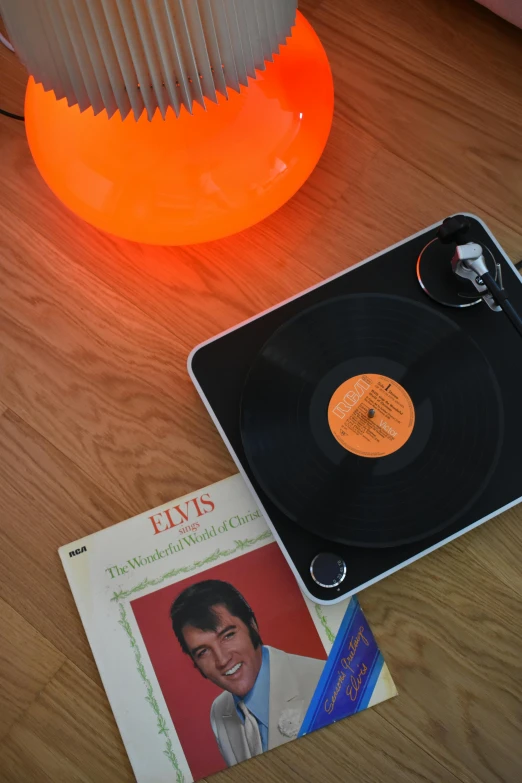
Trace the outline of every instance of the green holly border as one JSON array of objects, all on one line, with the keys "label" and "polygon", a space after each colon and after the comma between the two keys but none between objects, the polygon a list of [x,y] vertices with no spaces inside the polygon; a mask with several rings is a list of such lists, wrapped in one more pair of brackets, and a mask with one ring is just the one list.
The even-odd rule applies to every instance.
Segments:
[{"label": "green holly border", "polygon": [[[234,540],[235,548],[226,550],[218,549],[206,558],[195,562],[190,565],[172,569],[156,579],[151,580],[147,578],[133,588],[114,593],[111,602],[117,602],[120,615],[119,624],[123,629],[128,639],[135,658],[137,671],[145,686],[147,693],[145,697],[156,717],[158,733],[164,735],[166,740],[164,753],[169,759],[176,774],[176,783],[185,783],[185,778],[174,753],[167,723],[155,698],[152,684],[146,673],[140,649],[129,622],[126,609],[123,601],[129,597],[150,587],[157,586],[165,581],[181,574],[193,572],[213,563],[220,559],[243,551],[250,548],[261,541],[272,538],[272,533],[268,530],[253,539]],[[328,625],[327,620],[320,605],[315,604],[316,612],[329,641],[333,644],[335,637]]]},{"label": "green holly border", "polygon": [[156,717],[158,730],[158,733],[164,735],[166,739],[166,746],[163,752],[169,759],[176,773],[176,779],[177,783],[184,783],[185,778],[180,768],[175,754],[173,750],[172,740],[169,735],[169,730],[165,719],[161,713],[160,708],[154,695],[152,684],[147,676],[143,663],[141,652],[128,620],[126,610],[123,603],[119,603],[120,620],[118,621],[124,630],[129,640],[135,658],[137,670],[146,687],[147,693],[145,699],[150,705]]},{"label": "green holly border", "polygon": [[130,589],[114,593],[112,601],[119,601],[135,593],[140,592],[146,588],[156,586],[169,579],[185,573],[189,573],[211,564],[224,557],[228,557],[249,548],[259,542],[272,537],[272,533],[268,530],[253,539],[234,540],[235,548],[226,550],[218,549],[206,558],[202,560],[193,562],[193,564],[172,569],[161,576],[152,580],[145,578],[142,582]]},{"label": "green holly border", "polygon": [[335,640],[335,636],[329,627],[327,619],[323,612],[321,605],[315,604],[316,613],[325,631],[327,637],[330,643],[333,644]]}]

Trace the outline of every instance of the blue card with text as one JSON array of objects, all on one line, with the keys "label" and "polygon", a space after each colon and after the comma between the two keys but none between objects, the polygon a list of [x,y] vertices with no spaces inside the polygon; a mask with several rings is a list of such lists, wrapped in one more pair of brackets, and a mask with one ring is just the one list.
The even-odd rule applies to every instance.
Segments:
[{"label": "blue card with text", "polygon": [[300,729],[299,737],[365,709],[368,705],[382,669],[384,660],[356,597],[352,597],[331,651]]}]

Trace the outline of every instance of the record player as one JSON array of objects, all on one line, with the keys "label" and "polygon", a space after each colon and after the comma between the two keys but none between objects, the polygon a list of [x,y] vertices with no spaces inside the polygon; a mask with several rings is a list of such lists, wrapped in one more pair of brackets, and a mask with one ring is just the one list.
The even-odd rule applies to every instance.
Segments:
[{"label": "record player", "polygon": [[193,349],[188,362],[190,376],[306,595],[320,603],[333,603],[353,594],[480,525],[521,500],[522,432],[519,379],[522,362],[522,282],[518,272],[481,219],[468,214],[449,217]]}]

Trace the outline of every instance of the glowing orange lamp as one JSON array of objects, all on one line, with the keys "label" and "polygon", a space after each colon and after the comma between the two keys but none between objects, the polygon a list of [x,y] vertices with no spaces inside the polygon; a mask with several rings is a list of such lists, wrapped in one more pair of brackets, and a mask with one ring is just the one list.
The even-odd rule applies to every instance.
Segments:
[{"label": "glowing orange lamp", "polygon": [[[58,90],[49,67],[46,81],[26,57],[31,74],[26,95],[25,113],[28,142],[38,170],[56,196],[77,215],[102,230],[138,242],[169,245],[188,244],[217,239],[245,229],[271,214],[295,194],[312,172],[322,153],[331,127],[334,100],[332,76],[325,51],[312,27],[296,9],[296,0],[260,0],[267,7],[264,27],[259,20],[259,0],[231,0],[237,11],[236,43],[230,34],[235,29],[228,17],[228,40],[221,25],[215,0],[135,0],[131,5],[148,13],[149,28],[135,11],[134,25],[126,25],[126,40],[112,47],[93,34],[94,6],[100,14],[104,0],[83,0],[91,14],[83,18],[84,60],[89,46],[98,46],[97,61],[93,54],[89,73],[77,50],[75,64],[82,76],[81,84],[73,85],[71,64],[67,61],[67,72],[73,91]],[[31,5],[34,0],[0,0],[0,6],[16,49],[27,51],[23,35],[17,48],[18,25],[4,11],[4,4]],[[159,24],[151,31],[151,13],[160,7],[170,13],[170,29]],[[187,19],[189,9],[200,11],[197,19]],[[206,41],[197,36],[199,23]],[[252,24],[257,23],[258,47]],[[126,45],[131,59],[121,54]],[[215,19],[208,15],[215,5]],[[173,12],[183,10],[185,19]],[[60,73],[61,86],[67,81]]]}]

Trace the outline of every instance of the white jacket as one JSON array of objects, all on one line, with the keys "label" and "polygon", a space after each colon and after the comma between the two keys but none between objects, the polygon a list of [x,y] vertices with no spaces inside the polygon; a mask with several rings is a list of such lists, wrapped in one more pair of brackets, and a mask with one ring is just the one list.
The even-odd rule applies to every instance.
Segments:
[{"label": "white jacket", "polygon": [[[269,718],[268,735],[268,749],[272,749],[296,737],[324,667],[325,661],[289,654],[275,648],[267,647],[269,652],[270,668]],[[214,701],[211,708],[211,725],[222,755],[228,767],[250,758],[243,723],[237,713],[232,694],[224,690]]]}]

